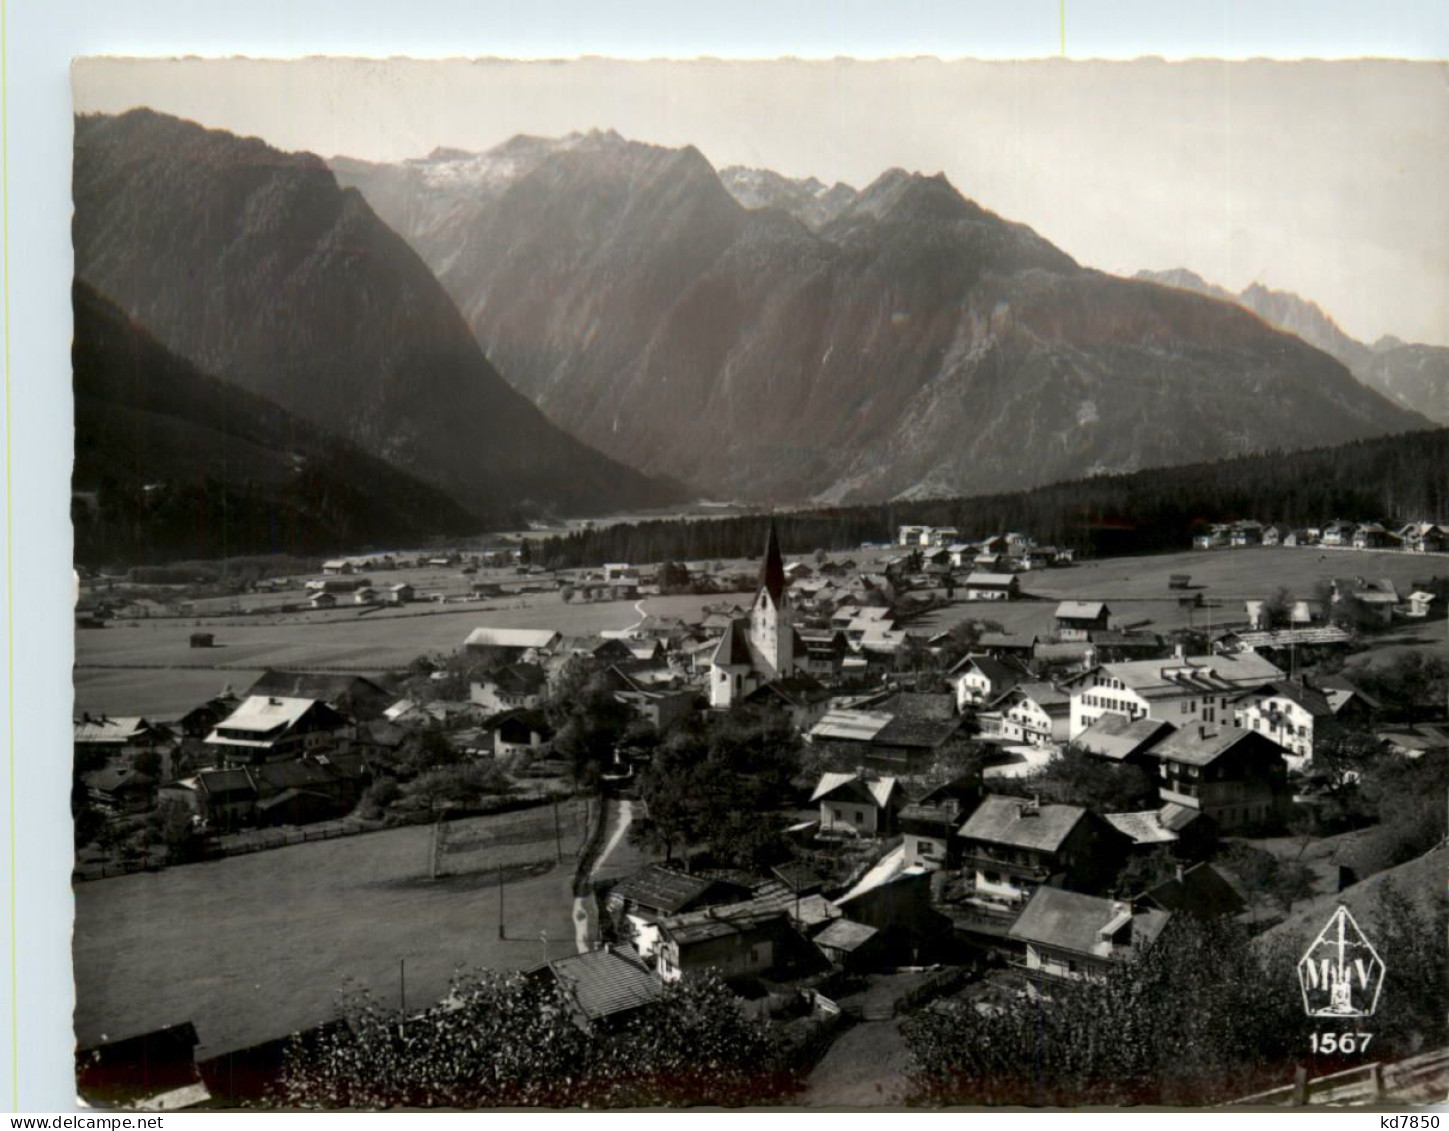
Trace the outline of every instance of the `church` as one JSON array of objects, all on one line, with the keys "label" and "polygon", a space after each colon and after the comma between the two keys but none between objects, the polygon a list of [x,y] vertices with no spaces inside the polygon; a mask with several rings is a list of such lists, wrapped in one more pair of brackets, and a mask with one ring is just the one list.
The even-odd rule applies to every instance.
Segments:
[{"label": "church", "polygon": [[784,568],[774,523],[768,532],[759,586],[747,618],[733,619],[714,650],[709,673],[709,706],[724,710],[741,703],[777,701],[803,725],[822,708],[828,697],[820,683],[797,665],[797,656],[804,656],[804,648],[793,626]]}]

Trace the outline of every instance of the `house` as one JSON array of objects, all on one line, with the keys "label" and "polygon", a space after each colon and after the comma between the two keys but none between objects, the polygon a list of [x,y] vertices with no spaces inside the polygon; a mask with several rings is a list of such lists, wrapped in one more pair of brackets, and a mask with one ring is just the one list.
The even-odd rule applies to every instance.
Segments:
[{"label": "house", "polygon": [[1069,693],[1051,682],[1034,680],[1018,683],[989,703],[989,709],[1001,715],[1001,736],[1007,739],[1037,745],[1066,742],[1069,736],[1072,698]]},{"label": "house", "polygon": [[553,630],[539,629],[477,627],[464,640],[465,651],[474,657],[487,661],[506,663],[523,661],[536,662],[551,652],[561,639],[561,634]]},{"label": "house", "polygon": [[1267,547],[1278,547],[1284,545],[1284,540],[1291,532],[1290,528],[1280,523],[1274,523],[1263,528],[1261,536],[1261,544]]},{"label": "house", "polygon": [[1109,627],[1110,609],[1103,601],[1062,601],[1057,607],[1054,616],[1055,633],[1060,641],[1088,641],[1093,631],[1105,630]]},{"label": "house", "polygon": [[1039,642],[1038,635],[1018,636],[1010,633],[994,632],[983,632],[978,636],[976,646],[977,651],[998,659],[1012,658],[1021,661],[1030,660]]},{"label": "house", "polygon": [[662,981],[630,944],[604,946],[548,962],[528,973],[531,979],[545,981],[557,987],[578,1025],[587,1031],[606,1031],[658,1001],[663,991]]},{"label": "house", "polygon": [[1390,536],[1384,527],[1376,522],[1368,522],[1357,527],[1352,536],[1351,543],[1355,549],[1366,550],[1384,548],[1390,544]]},{"label": "house", "polygon": [[1054,982],[1101,980],[1123,963],[1133,961],[1155,941],[1173,916],[1171,912],[1149,907],[1135,907],[1127,902],[1048,887],[1038,888],[1008,932],[1008,938],[1025,946],[1025,957],[1019,968],[1027,979],[1030,992],[1037,993]]},{"label": "house", "polygon": [[762,910],[750,909],[733,915],[729,907],[711,908],[665,917],[658,922],[658,972],[664,983],[677,982],[689,975],[711,971],[726,979],[738,979],[761,975],[784,963],[791,954],[795,936],[786,911],[782,909]]},{"label": "house", "polygon": [[1180,646],[1174,656],[1167,659],[1130,661],[1103,664],[1069,680],[1065,685],[1071,696],[1070,737],[1078,736],[1105,713],[1116,713],[1131,719],[1148,718],[1181,726],[1201,721],[1209,724],[1232,721],[1231,698],[1243,691],[1281,677],[1285,674],[1274,663],[1252,652],[1189,657]]},{"label": "house", "polygon": [[959,830],[964,867],[973,874],[976,899],[1012,908],[1022,905],[1042,884],[1092,891],[1111,881],[1127,851],[1127,841],[1117,830],[1084,808],[1072,805],[1044,804],[1011,796],[987,795]]},{"label": "house", "polygon": [[325,591],[320,591],[313,594],[309,599],[310,606],[314,609],[330,609],[336,607],[337,603],[337,598],[333,593]]},{"label": "house", "polygon": [[491,714],[516,707],[533,708],[541,704],[547,693],[548,679],[546,671],[538,664],[516,663],[497,670],[470,683],[470,700]]},{"label": "house", "polygon": [[365,676],[325,672],[287,672],[269,668],[245,692],[249,695],[276,695],[293,698],[320,699],[329,707],[362,723],[380,717],[397,696]]},{"label": "house", "polygon": [[1014,600],[1020,594],[1019,581],[1015,573],[971,572],[964,583],[964,598],[969,601]]},{"label": "house", "polygon": [[621,880],[609,889],[604,901],[605,908],[622,933],[632,941],[641,957],[647,960],[654,956],[659,941],[658,924],[664,918],[716,905],[736,903],[749,898],[749,891],[737,884],[707,876],[690,874],[664,864],[652,864]]},{"label": "house", "polygon": [[1238,727],[1261,733],[1283,748],[1283,755],[1290,769],[1303,770],[1312,762],[1315,732],[1336,718],[1366,713],[1362,703],[1351,695],[1341,696],[1337,709],[1327,693],[1302,681],[1284,680],[1269,681],[1234,698],[1234,722]]},{"label": "house", "polygon": [[826,772],[821,777],[810,799],[810,805],[819,804],[821,833],[845,831],[858,836],[884,836],[894,831],[896,814],[905,801],[897,779],[890,777],[873,779],[850,773]]},{"label": "house", "polygon": [[804,671],[817,678],[829,680],[838,677],[844,658],[850,650],[844,632],[833,629],[797,629],[797,637],[803,648],[803,653],[798,658]]},{"label": "house", "polygon": [[846,920],[873,928],[881,935],[876,953],[877,961],[894,965],[918,964],[942,958],[951,937],[951,921],[933,908],[931,899],[932,873],[924,868],[904,866],[903,849],[897,848],[874,867],[853,887],[834,902]]},{"label": "house", "polygon": [[1156,768],[1149,756],[1152,747],[1176,728],[1171,722],[1143,717],[1133,718],[1123,714],[1104,713],[1071,741],[1086,753],[1106,762]]},{"label": "house", "polygon": [[948,673],[947,680],[953,688],[958,711],[970,707],[978,707],[1000,697],[1007,691],[1029,678],[1024,666],[1012,660],[999,660],[984,654],[971,654],[960,660]]},{"label": "house", "polygon": [[1180,728],[1157,744],[1150,753],[1158,763],[1157,783],[1162,800],[1198,810],[1211,817],[1225,833],[1269,824],[1282,817],[1291,800],[1282,748],[1262,733],[1231,726],[1200,723]]},{"label": "house", "polygon": [[155,805],[157,794],[157,782],[154,777],[125,765],[111,765],[81,775],[88,799],[103,811],[113,814],[134,814],[146,812]]},{"label": "house", "polygon": [[1280,541],[1284,547],[1307,547],[1320,544],[1321,532],[1313,528],[1296,528],[1285,534]]},{"label": "house", "polygon": [[1169,802],[1155,809],[1120,813],[1105,814],[1103,819],[1131,842],[1129,852],[1148,852],[1167,847],[1179,859],[1200,860],[1211,854],[1217,843],[1217,824],[1199,810]]},{"label": "house", "polygon": [[1387,626],[1392,623],[1394,610],[1401,602],[1395,583],[1389,578],[1333,578],[1332,603],[1337,604],[1349,602],[1368,620]]},{"label": "house", "polygon": [[1439,524],[1427,522],[1413,522],[1401,528],[1398,534],[1405,550],[1420,553],[1442,553],[1449,549],[1449,530]]},{"label": "house", "polygon": [[726,709],[741,701],[763,684],[797,674],[797,653],[804,653],[791,620],[791,610],[776,531],[773,522],[769,527],[757,591],[747,619],[734,619],[722,636],[712,658],[708,679],[708,696],[711,708]]},{"label": "house", "polygon": [[851,972],[860,972],[883,966],[886,961],[884,934],[875,928],[843,917],[829,923],[812,940],[823,956],[834,965]]},{"label": "house", "polygon": [[[806,731],[825,714],[831,699],[831,692],[807,671],[797,670],[793,675],[765,682],[746,695],[740,702],[745,705],[765,706],[786,713],[797,730]],[[689,699],[693,703],[693,693]]]},{"label": "house", "polygon": [[202,821],[216,828],[233,828],[251,821],[259,795],[255,782],[247,768],[219,769],[204,769],[189,777],[163,785],[158,792],[158,800],[174,799],[183,803]]},{"label": "house", "polygon": [[535,750],[541,747],[553,737],[553,730],[542,711],[536,709],[512,708],[485,722],[486,732],[492,736],[492,753],[497,757]]},{"label": "house", "polygon": [[285,760],[332,747],[351,727],[348,719],[318,699],[250,695],[206,736],[205,742],[220,762],[239,764]]},{"label": "house", "polygon": [[217,696],[194,708],[181,717],[177,724],[184,737],[201,739],[213,729],[218,722],[232,713],[242,701],[227,687]]},{"label": "house", "polygon": [[322,572],[329,575],[351,575],[354,571],[353,565],[349,561],[343,560],[332,560],[323,563]]},{"label": "house", "polygon": [[1352,522],[1334,521],[1326,525],[1322,530],[1320,541],[1323,546],[1330,547],[1344,547],[1352,545],[1357,527]]},{"label": "house", "polygon": [[1243,547],[1263,544],[1263,525],[1255,521],[1244,521],[1234,525],[1230,535],[1230,545],[1234,547]]},{"label": "house", "polygon": [[1174,876],[1147,889],[1137,901],[1138,905],[1196,918],[1230,917],[1241,913],[1247,905],[1243,897],[1233,885],[1208,862],[1203,861],[1188,867],[1179,866]]},{"label": "house", "polygon": [[358,794],[353,782],[319,759],[304,758],[289,762],[267,763],[250,768],[249,773],[258,790],[253,815],[259,825],[301,825],[345,816],[356,802]]},{"label": "house", "polygon": [[959,777],[931,788],[899,810],[896,823],[902,833],[906,866],[932,869],[960,867],[960,842],[955,833],[980,802],[983,793],[979,775],[972,774]]},{"label": "house", "polygon": [[387,604],[394,605],[402,605],[414,602],[416,598],[416,589],[409,583],[398,583],[388,587],[384,594],[384,599]]},{"label": "house", "polygon": [[73,723],[74,752],[78,761],[96,763],[118,759],[132,759],[144,750],[161,755],[165,773],[169,773],[169,762],[176,743],[175,736],[168,727],[150,722],[143,717],[94,715],[83,713],[81,719]]}]

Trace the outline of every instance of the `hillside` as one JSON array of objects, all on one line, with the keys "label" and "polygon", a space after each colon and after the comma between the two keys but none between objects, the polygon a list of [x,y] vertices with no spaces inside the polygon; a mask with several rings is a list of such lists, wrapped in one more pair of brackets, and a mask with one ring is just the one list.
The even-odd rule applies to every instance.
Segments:
[{"label": "hillside", "polygon": [[939,497],[1018,488],[1067,478],[1354,440],[1424,426],[1426,422],[1365,389],[1331,358],[1230,304],[1081,268],[1046,240],[963,197],[945,178],[890,170],[859,192],[733,170],[725,183],[696,148],[668,149],[595,132],[558,139],[518,138],[482,155],[444,151],[392,166],[333,159],[339,182],[356,187],[431,265],[502,373],[555,420],[602,451],[697,485],[715,497],[822,503]]},{"label": "hillside", "polygon": [[1348,335],[1316,304],[1290,292],[1275,290],[1253,283],[1236,296],[1183,268],[1160,272],[1139,271],[1136,278],[1185,289],[1243,305],[1272,326],[1295,335],[1340,361],[1363,383],[1394,402],[1440,424],[1449,424],[1449,348],[1419,344],[1407,344],[1389,336],[1369,345]]},{"label": "hillside", "polygon": [[146,326],[163,345],[200,368],[346,438],[404,471],[443,489],[468,510],[488,520],[525,508],[587,513],[674,501],[682,492],[602,456],[557,428],[504,381],[484,357],[456,308],[418,255],[382,222],[358,193],[341,189],[321,158],[279,152],[263,143],[139,109],[120,116],[89,116],[76,119],[73,229],[77,275]]},{"label": "hillside", "polygon": [[73,290],[75,324],[72,350],[76,412],[74,490],[95,495],[95,507],[76,506],[76,559],[83,562],[140,562],[185,557],[217,558],[246,553],[313,553],[369,544],[415,543],[431,536],[474,532],[480,523],[444,494],[256,396],[209,376],[172,354],[91,288],[78,283]]},{"label": "hillside", "polygon": [[[1441,518],[1449,512],[1449,428],[1314,450],[1266,455],[1058,483],[1026,491],[951,499],[812,509],[772,516],[786,552],[807,554],[817,548],[851,550],[863,543],[893,542],[900,524],[954,526],[967,538],[1020,530],[1047,544],[1069,547],[1084,555],[1107,556],[1183,551],[1208,524],[1250,517],[1296,525],[1320,524],[1336,517],[1395,519]],[[543,558],[572,566],[597,565],[607,561],[710,560],[752,555],[762,543],[770,516],[754,515],[727,519],[616,524],[549,540]]]}]

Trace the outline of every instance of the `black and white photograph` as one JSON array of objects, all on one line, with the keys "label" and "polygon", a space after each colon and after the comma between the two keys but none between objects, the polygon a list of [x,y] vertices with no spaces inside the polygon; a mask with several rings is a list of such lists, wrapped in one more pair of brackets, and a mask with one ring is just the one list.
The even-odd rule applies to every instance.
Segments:
[{"label": "black and white photograph", "polygon": [[277,58],[89,56],[72,63],[74,738],[71,780],[75,1090],[89,1108],[137,1111],[482,1109],[1423,1108],[1449,1096],[1449,108],[1444,63],[1383,60]]}]

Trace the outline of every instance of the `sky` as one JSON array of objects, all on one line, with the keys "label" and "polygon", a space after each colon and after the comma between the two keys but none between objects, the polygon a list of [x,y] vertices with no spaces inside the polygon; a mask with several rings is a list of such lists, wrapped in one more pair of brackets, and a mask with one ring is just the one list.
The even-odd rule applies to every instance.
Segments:
[{"label": "sky", "polygon": [[552,136],[599,127],[651,144],[697,146],[718,168],[735,163],[863,186],[890,167],[946,175],[962,193],[1008,218],[1028,224],[1084,264],[1120,274],[1184,267],[1235,291],[1255,282],[1313,299],[1351,335],[1370,342],[1382,335],[1449,346],[1449,64],[1376,61],[945,61],[924,57],[903,60],[627,61],[588,58],[569,61],[308,59],[299,61],[86,59],[71,70],[77,112],[116,112],[142,105],[265,140],[283,149],[384,160],[422,156],[437,146],[484,150],[518,133]]}]

